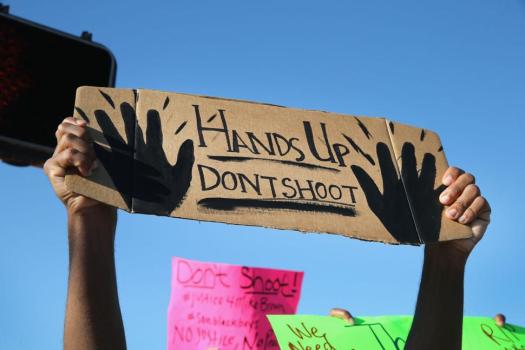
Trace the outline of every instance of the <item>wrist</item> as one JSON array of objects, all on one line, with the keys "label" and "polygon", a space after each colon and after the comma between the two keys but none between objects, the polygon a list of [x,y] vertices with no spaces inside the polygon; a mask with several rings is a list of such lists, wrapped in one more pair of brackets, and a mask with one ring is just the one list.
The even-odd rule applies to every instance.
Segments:
[{"label": "wrist", "polygon": [[97,242],[97,244],[102,244],[105,242],[110,242],[112,246],[114,240],[117,218],[116,208],[101,204],[80,209],[73,207],[69,207],[67,211],[68,219],[68,234],[70,246],[76,244],[85,245],[86,242]]},{"label": "wrist", "polygon": [[116,222],[117,214],[116,215],[117,209],[114,207],[98,202],[97,204],[88,206],[74,205],[70,205],[66,206],[67,213],[69,222],[74,221],[84,222],[88,223],[94,221],[100,221],[110,223]]},{"label": "wrist", "polygon": [[434,265],[438,265],[451,267],[455,267],[463,269],[465,267],[469,254],[462,250],[456,248],[453,242],[439,242],[441,243],[425,244],[425,260],[430,262]]}]

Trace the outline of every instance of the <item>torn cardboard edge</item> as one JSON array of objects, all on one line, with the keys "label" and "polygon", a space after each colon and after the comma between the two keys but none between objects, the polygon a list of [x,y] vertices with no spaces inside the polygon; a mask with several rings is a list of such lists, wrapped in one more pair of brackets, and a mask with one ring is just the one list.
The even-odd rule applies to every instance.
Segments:
[{"label": "torn cardboard edge", "polygon": [[[469,228],[443,218],[443,208],[421,209],[416,206],[429,207],[440,181],[436,181],[447,165],[438,135],[429,131],[399,124],[386,119],[343,115],[327,112],[291,109],[281,106],[238,100],[136,89],[115,89],[82,87],[77,90],[75,117],[89,121],[89,132],[95,142],[98,156],[104,166],[88,179],[70,175],[66,179],[67,188],[130,212],[172,216],[181,218],[312,232],[334,233],[369,241],[416,244],[472,236]],[[322,189],[326,184],[350,185],[353,203],[336,202],[332,207],[321,207],[313,199],[296,198],[284,202],[268,191],[264,201],[254,197],[247,198],[242,191],[233,196],[230,188],[207,189],[203,181],[206,176],[215,176],[213,170],[223,176],[238,173],[237,182],[246,181],[243,185],[249,187],[249,175],[254,183],[265,176],[282,180],[284,188],[291,183],[293,175],[301,192],[299,181],[312,181]],[[270,136],[284,138],[302,153],[303,158],[300,163],[287,156],[279,157],[272,153],[266,157],[254,157],[250,154],[246,134],[253,145],[270,148]],[[183,175],[172,173],[185,160],[192,165]],[[415,162],[410,172],[403,171],[404,153]],[[355,213],[354,217],[335,214],[344,204]],[[419,172],[432,175],[432,183],[420,181]],[[390,203],[373,203],[374,194]],[[388,179],[382,171],[394,167]],[[392,191],[396,192],[396,204],[388,196]],[[364,173],[359,179],[356,173],[359,169]],[[261,135],[269,137],[264,146],[261,140],[265,141]],[[233,208],[229,211],[224,209],[225,203]],[[204,195],[218,192],[214,198]],[[398,206],[406,206],[405,214]],[[367,194],[362,185],[369,185]],[[220,120],[228,132],[221,129]],[[236,140],[237,149],[230,144]],[[428,227],[430,234],[424,232]]]}]

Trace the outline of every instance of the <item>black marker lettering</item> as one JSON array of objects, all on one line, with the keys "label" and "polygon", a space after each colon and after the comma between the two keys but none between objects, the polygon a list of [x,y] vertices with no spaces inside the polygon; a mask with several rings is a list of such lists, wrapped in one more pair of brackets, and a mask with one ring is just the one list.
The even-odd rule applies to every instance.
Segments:
[{"label": "black marker lettering", "polygon": [[357,190],[358,188],[354,186],[347,186],[343,185],[341,187],[349,190],[350,196],[352,203],[356,203],[355,195],[354,194],[354,190]]},{"label": "black marker lettering", "polygon": [[227,147],[228,152],[233,152],[230,141],[229,136],[229,132],[226,120],[224,113],[224,110],[220,109],[218,111],[220,115],[222,124],[222,128],[205,127],[202,125],[202,121],[199,108],[199,105],[193,105],[195,111],[197,126],[197,130],[199,137],[199,147],[207,147],[204,137],[204,132],[207,131],[219,132],[224,133],[226,139]]},{"label": "black marker lettering", "polygon": [[325,145],[328,155],[324,158],[320,156],[315,143],[312,128],[310,122],[304,121],[303,123],[306,137],[310,151],[315,158],[321,161],[329,161],[333,163],[336,162],[330,145],[326,129],[325,123],[320,123]]},{"label": "black marker lettering", "polygon": [[296,185],[301,199],[305,199],[305,197],[303,194],[303,192],[310,192],[313,200],[317,200],[316,195],[312,184],[312,180],[306,180],[308,184],[308,187],[301,187],[298,180],[295,180]]},{"label": "black marker lettering", "polygon": [[259,176],[258,174],[255,174],[255,182],[252,182],[246,175],[241,173],[237,173],[237,174],[239,178],[239,182],[241,186],[242,192],[245,193],[247,192],[245,183],[248,183],[258,195],[261,195]]},{"label": "black marker lettering", "polygon": [[[220,183],[221,178],[220,177],[220,173],[215,169],[211,167],[199,164],[198,163],[198,168],[201,184],[201,189],[202,191],[206,191],[211,190],[217,187]],[[208,172],[208,173],[212,174],[215,178],[215,183],[211,185],[207,186],[206,185],[205,177],[204,172],[207,168]]]},{"label": "black marker lettering", "polygon": [[346,166],[344,158],[345,155],[349,154],[350,150],[344,145],[337,143],[333,145],[334,151],[339,164],[339,166],[343,167]]},{"label": "black marker lettering", "polygon": [[256,144],[257,144],[265,150],[268,154],[269,155],[275,155],[274,145],[272,137],[272,134],[268,132],[265,133],[267,139],[268,145],[266,145],[262,142],[255,136],[253,132],[246,132],[252,146],[253,153],[256,154],[260,154]]},{"label": "black marker lettering", "polygon": [[240,136],[236,130],[232,130],[232,146],[233,152],[239,153],[240,149],[240,148],[244,148],[251,152],[252,154],[256,153],[251,149],[248,146]]},{"label": "black marker lettering", "polygon": [[292,180],[289,178],[283,178],[282,181],[282,185],[287,188],[293,191],[293,194],[289,194],[286,192],[282,192],[282,195],[287,198],[294,198],[297,194],[297,193],[296,189],[292,186],[287,183],[290,183]]},{"label": "black marker lettering", "polygon": [[276,198],[276,193],[274,185],[274,180],[278,179],[276,177],[266,176],[260,176],[261,180],[262,179],[268,180],[271,190],[273,198]]},{"label": "black marker lettering", "polygon": [[321,182],[317,182],[315,186],[315,191],[317,195],[320,199],[325,199],[327,196],[327,189],[325,185]]},{"label": "black marker lettering", "polygon": [[[225,189],[231,191],[236,190],[237,186],[237,178],[234,173],[233,173],[229,171],[225,171],[222,175],[221,180],[222,178],[222,184]],[[227,185],[228,181],[227,182],[228,175],[231,179],[231,186],[229,186]]]},{"label": "black marker lettering", "polygon": [[[338,185],[334,185],[333,184],[329,186],[329,191],[330,195],[334,200],[338,200],[342,198],[342,192]],[[338,194],[335,194],[336,193]]]},{"label": "black marker lettering", "polygon": [[290,141],[291,148],[293,148],[298,154],[298,156],[294,159],[299,162],[300,162],[304,160],[305,159],[305,155],[303,151],[297,146],[293,143],[296,142],[298,142],[300,140],[297,138],[291,138]]}]

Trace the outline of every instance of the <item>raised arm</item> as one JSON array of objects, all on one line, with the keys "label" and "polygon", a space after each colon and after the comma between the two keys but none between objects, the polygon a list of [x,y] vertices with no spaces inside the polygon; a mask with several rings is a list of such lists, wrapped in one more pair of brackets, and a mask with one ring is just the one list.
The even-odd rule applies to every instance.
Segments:
[{"label": "raised arm", "polygon": [[93,148],[86,136],[86,122],[67,117],[59,126],[56,133],[57,145],[53,156],[45,163],[44,168],[56,194],[66,207],[68,220],[69,260],[69,275],[64,337],[64,349],[126,349],[124,332],[118,299],[114,258],[114,242],[117,217],[115,208],[66,190],[64,181],[66,173],[76,173],[84,176],[89,175],[96,164]]},{"label": "raised arm", "polygon": [[405,350],[431,350],[436,349],[461,350],[462,335],[464,272],[466,263],[469,255],[475,246],[481,239],[490,221],[490,207],[487,201],[480,195],[480,190],[475,184],[474,177],[456,168],[449,168],[443,178],[443,184],[447,186],[439,198],[442,204],[451,206],[445,211],[448,218],[466,225],[471,225],[473,230],[473,237],[465,240],[458,240],[426,245],[421,283],[412,327],[407,340]]}]

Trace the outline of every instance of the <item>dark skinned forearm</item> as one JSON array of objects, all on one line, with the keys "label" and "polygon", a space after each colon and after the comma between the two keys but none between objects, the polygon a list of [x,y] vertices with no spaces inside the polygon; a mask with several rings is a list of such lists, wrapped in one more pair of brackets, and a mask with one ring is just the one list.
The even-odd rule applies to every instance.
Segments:
[{"label": "dark skinned forearm", "polygon": [[86,208],[82,213],[68,213],[69,258],[70,262],[64,341],[64,349],[68,350],[75,349],[126,349],[125,338],[118,298],[114,257],[114,242],[116,222],[116,212],[113,208],[103,207]]},{"label": "dark skinned forearm", "polygon": [[405,350],[432,350],[436,349],[461,350],[463,310],[463,295],[464,271],[467,258],[464,254],[450,251],[445,244],[429,245],[425,246],[425,257],[421,282],[416,309],[412,326],[405,346]]}]

